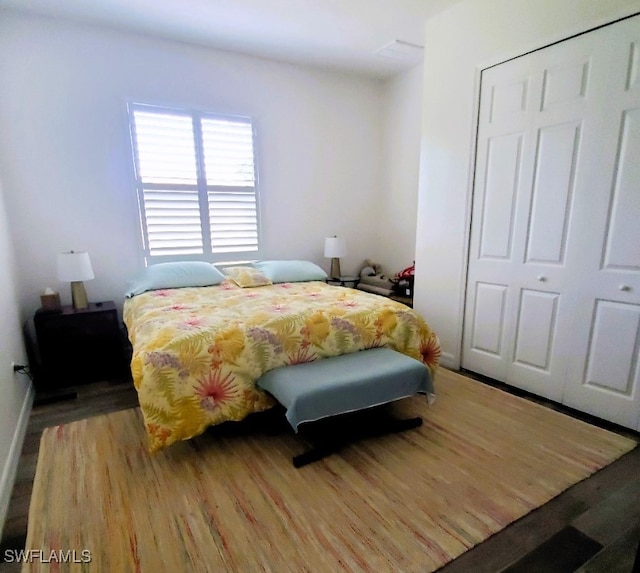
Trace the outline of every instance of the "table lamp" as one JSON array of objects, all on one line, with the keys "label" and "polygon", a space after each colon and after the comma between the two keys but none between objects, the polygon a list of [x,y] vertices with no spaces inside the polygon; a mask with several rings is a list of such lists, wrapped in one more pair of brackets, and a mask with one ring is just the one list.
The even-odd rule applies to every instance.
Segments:
[{"label": "table lamp", "polygon": [[89,256],[87,252],[77,252],[71,251],[58,254],[57,263],[57,274],[59,280],[71,283],[71,290],[73,306],[75,310],[87,309],[88,305],[88,301],[83,281],[94,279],[94,274]]},{"label": "table lamp", "polygon": [[344,257],[347,254],[345,241],[334,236],[334,237],[325,238],[324,255],[327,258],[331,258],[331,262],[330,277],[334,279],[339,279],[341,275],[340,264],[340,257]]}]

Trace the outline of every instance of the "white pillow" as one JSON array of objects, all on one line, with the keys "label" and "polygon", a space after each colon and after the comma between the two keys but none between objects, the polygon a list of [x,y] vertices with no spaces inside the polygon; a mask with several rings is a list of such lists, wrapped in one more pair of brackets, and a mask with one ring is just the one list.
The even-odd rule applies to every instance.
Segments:
[{"label": "white pillow", "polygon": [[129,289],[125,295],[128,298],[150,290],[170,288],[195,287],[208,286],[220,284],[225,277],[214,265],[203,261],[181,261],[155,264],[145,268],[132,282]]},{"label": "white pillow", "polygon": [[327,278],[327,273],[317,265],[309,261],[303,260],[267,260],[254,263],[254,267],[259,270],[270,279],[273,283],[296,282],[323,280]]}]

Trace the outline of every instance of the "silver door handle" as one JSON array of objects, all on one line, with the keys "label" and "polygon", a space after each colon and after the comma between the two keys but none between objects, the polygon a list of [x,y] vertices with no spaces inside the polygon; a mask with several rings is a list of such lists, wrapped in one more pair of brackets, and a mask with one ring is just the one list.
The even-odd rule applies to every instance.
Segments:
[{"label": "silver door handle", "polygon": [[625,292],[631,291],[631,287],[627,285],[622,284],[619,286],[619,290]]},{"label": "silver door handle", "polygon": [[537,278],[538,281],[541,282],[545,282],[547,281],[547,277],[542,275],[539,275]]}]

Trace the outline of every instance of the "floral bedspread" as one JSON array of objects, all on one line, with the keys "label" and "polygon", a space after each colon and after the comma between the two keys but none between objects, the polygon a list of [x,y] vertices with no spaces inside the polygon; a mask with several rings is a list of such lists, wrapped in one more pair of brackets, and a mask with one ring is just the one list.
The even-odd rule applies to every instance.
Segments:
[{"label": "floral bedspread", "polygon": [[274,405],[273,399],[256,387],[255,382],[264,373],[274,368],[381,346],[389,347],[422,361],[434,377],[440,355],[438,339],[421,317],[407,306],[383,297],[352,289],[327,285],[322,282],[288,283],[250,288],[240,288],[228,280],[218,286],[171,289],[150,291],[125,300],[123,314],[133,348],[132,372],[148,434],[150,451],[154,452],[180,440],[186,440],[202,433],[207,427],[230,420],[241,420],[251,413],[267,409]]}]

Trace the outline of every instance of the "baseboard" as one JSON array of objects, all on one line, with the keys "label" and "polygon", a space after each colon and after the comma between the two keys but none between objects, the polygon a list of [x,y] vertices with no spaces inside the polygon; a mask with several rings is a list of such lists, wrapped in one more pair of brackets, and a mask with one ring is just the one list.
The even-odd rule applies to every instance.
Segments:
[{"label": "baseboard", "polygon": [[31,384],[26,395],[23,403],[18,421],[12,440],[7,461],[2,471],[0,479],[0,539],[3,532],[10,500],[17,473],[18,465],[21,456],[22,448],[35,395],[34,387]]},{"label": "baseboard", "polygon": [[441,352],[440,363],[443,367],[453,370],[458,370],[459,366],[459,363],[454,355],[445,351]]}]

